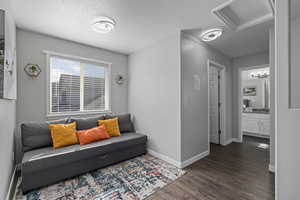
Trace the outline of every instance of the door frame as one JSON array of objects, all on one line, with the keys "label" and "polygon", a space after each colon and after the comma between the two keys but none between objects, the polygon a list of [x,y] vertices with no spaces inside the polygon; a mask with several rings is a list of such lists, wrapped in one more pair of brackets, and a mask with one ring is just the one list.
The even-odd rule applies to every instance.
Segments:
[{"label": "door frame", "polygon": [[243,141],[242,123],[242,104],[243,106],[242,95],[243,90],[242,87],[242,72],[254,69],[266,68],[269,67],[270,69],[270,64],[262,64],[264,65],[260,65],[248,67],[243,67],[238,69],[238,141],[236,141],[242,143]]},{"label": "door frame", "polygon": [[227,144],[226,137],[227,132],[226,113],[226,66],[214,61],[210,59],[208,59],[207,62],[207,71],[208,95],[208,146],[210,151],[210,112],[209,108],[210,102],[209,91],[210,93],[209,82],[209,78],[210,66],[212,65],[220,69],[220,75],[221,79],[220,86],[220,94],[221,92],[220,98],[221,104],[220,117],[221,131],[220,144],[224,146]]}]

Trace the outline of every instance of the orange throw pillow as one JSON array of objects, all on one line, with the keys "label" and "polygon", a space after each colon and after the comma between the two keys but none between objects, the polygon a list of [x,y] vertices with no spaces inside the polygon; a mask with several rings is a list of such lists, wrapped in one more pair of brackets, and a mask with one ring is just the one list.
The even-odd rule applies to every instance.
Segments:
[{"label": "orange throw pillow", "polygon": [[72,145],[74,144],[78,144],[78,139],[76,133],[76,122],[72,122],[74,123],[66,124],[50,124],[49,127],[51,131],[51,135],[53,143],[53,147],[56,148]]},{"label": "orange throw pillow", "polygon": [[77,131],[77,135],[81,146],[87,144],[101,140],[107,139],[111,137],[110,136],[107,131],[104,125],[85,130]]}]

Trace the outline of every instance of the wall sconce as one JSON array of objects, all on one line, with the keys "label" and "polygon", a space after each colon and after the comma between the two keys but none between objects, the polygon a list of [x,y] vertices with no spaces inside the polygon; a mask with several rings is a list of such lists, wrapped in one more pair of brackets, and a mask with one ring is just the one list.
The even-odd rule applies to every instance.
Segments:
[{"label": "wall sconce", "polygon": [[40,65],[34,64],[27,64],[24,69],[24,70],[28,76],[33,77],[38,77],[41,72],[41,70],[39,66]]},{"label": "wall sconce", "polygon": [[117,74],[115,77],[115,82],[118,86],[119,84],[120,86],[124,84],[126,79],[125,80],[125,76],[121,74]]}]

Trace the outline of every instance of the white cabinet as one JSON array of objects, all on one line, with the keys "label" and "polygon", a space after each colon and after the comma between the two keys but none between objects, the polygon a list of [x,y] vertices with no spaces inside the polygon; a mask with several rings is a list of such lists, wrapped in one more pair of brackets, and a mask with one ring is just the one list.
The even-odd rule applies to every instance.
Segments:
[{"label": "white cabinet", "polygon": [[242,131],[245,132],[257,134],[266,136],[270,135],[270,123],[271,119],[270,118],[270,114],[249,113],[243,113],[242,116]]}]

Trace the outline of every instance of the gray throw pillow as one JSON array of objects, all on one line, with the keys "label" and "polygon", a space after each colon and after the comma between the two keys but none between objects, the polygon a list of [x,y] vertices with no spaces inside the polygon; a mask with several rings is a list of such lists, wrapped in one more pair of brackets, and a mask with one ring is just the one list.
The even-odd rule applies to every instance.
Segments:
[{"label": "gray throw pillow", "polygon": [[71,122],[74,122],[75,121],[77,126],[77,130],[85,130],[93,128],[98,126],[98,122],[99,120],[103,120],[104,118],[104,116],[95,116],[97,117],[81,118],[70,118]]},{"label": "gray throw pillow", "polygon": [[50,124],[63,124],[68,123],[68,119],[61,119],[63,120],[59,120],[44,122],[30,122],[22,123],[21,126],[22,150],[25,152],[35,149],[43,147],[51,146],[52,144],[51,132],[48,126]]},{"label": "gray throw pillow", "polygon": [[117,117],[118,119],[120,131],[122,133],[131,132],[135,132],[134,126],[131,120],[131,115],[129,114],[120,114],[116,115],[107,115],[106,114],[105,119],[110,119],[115,118]]}]

